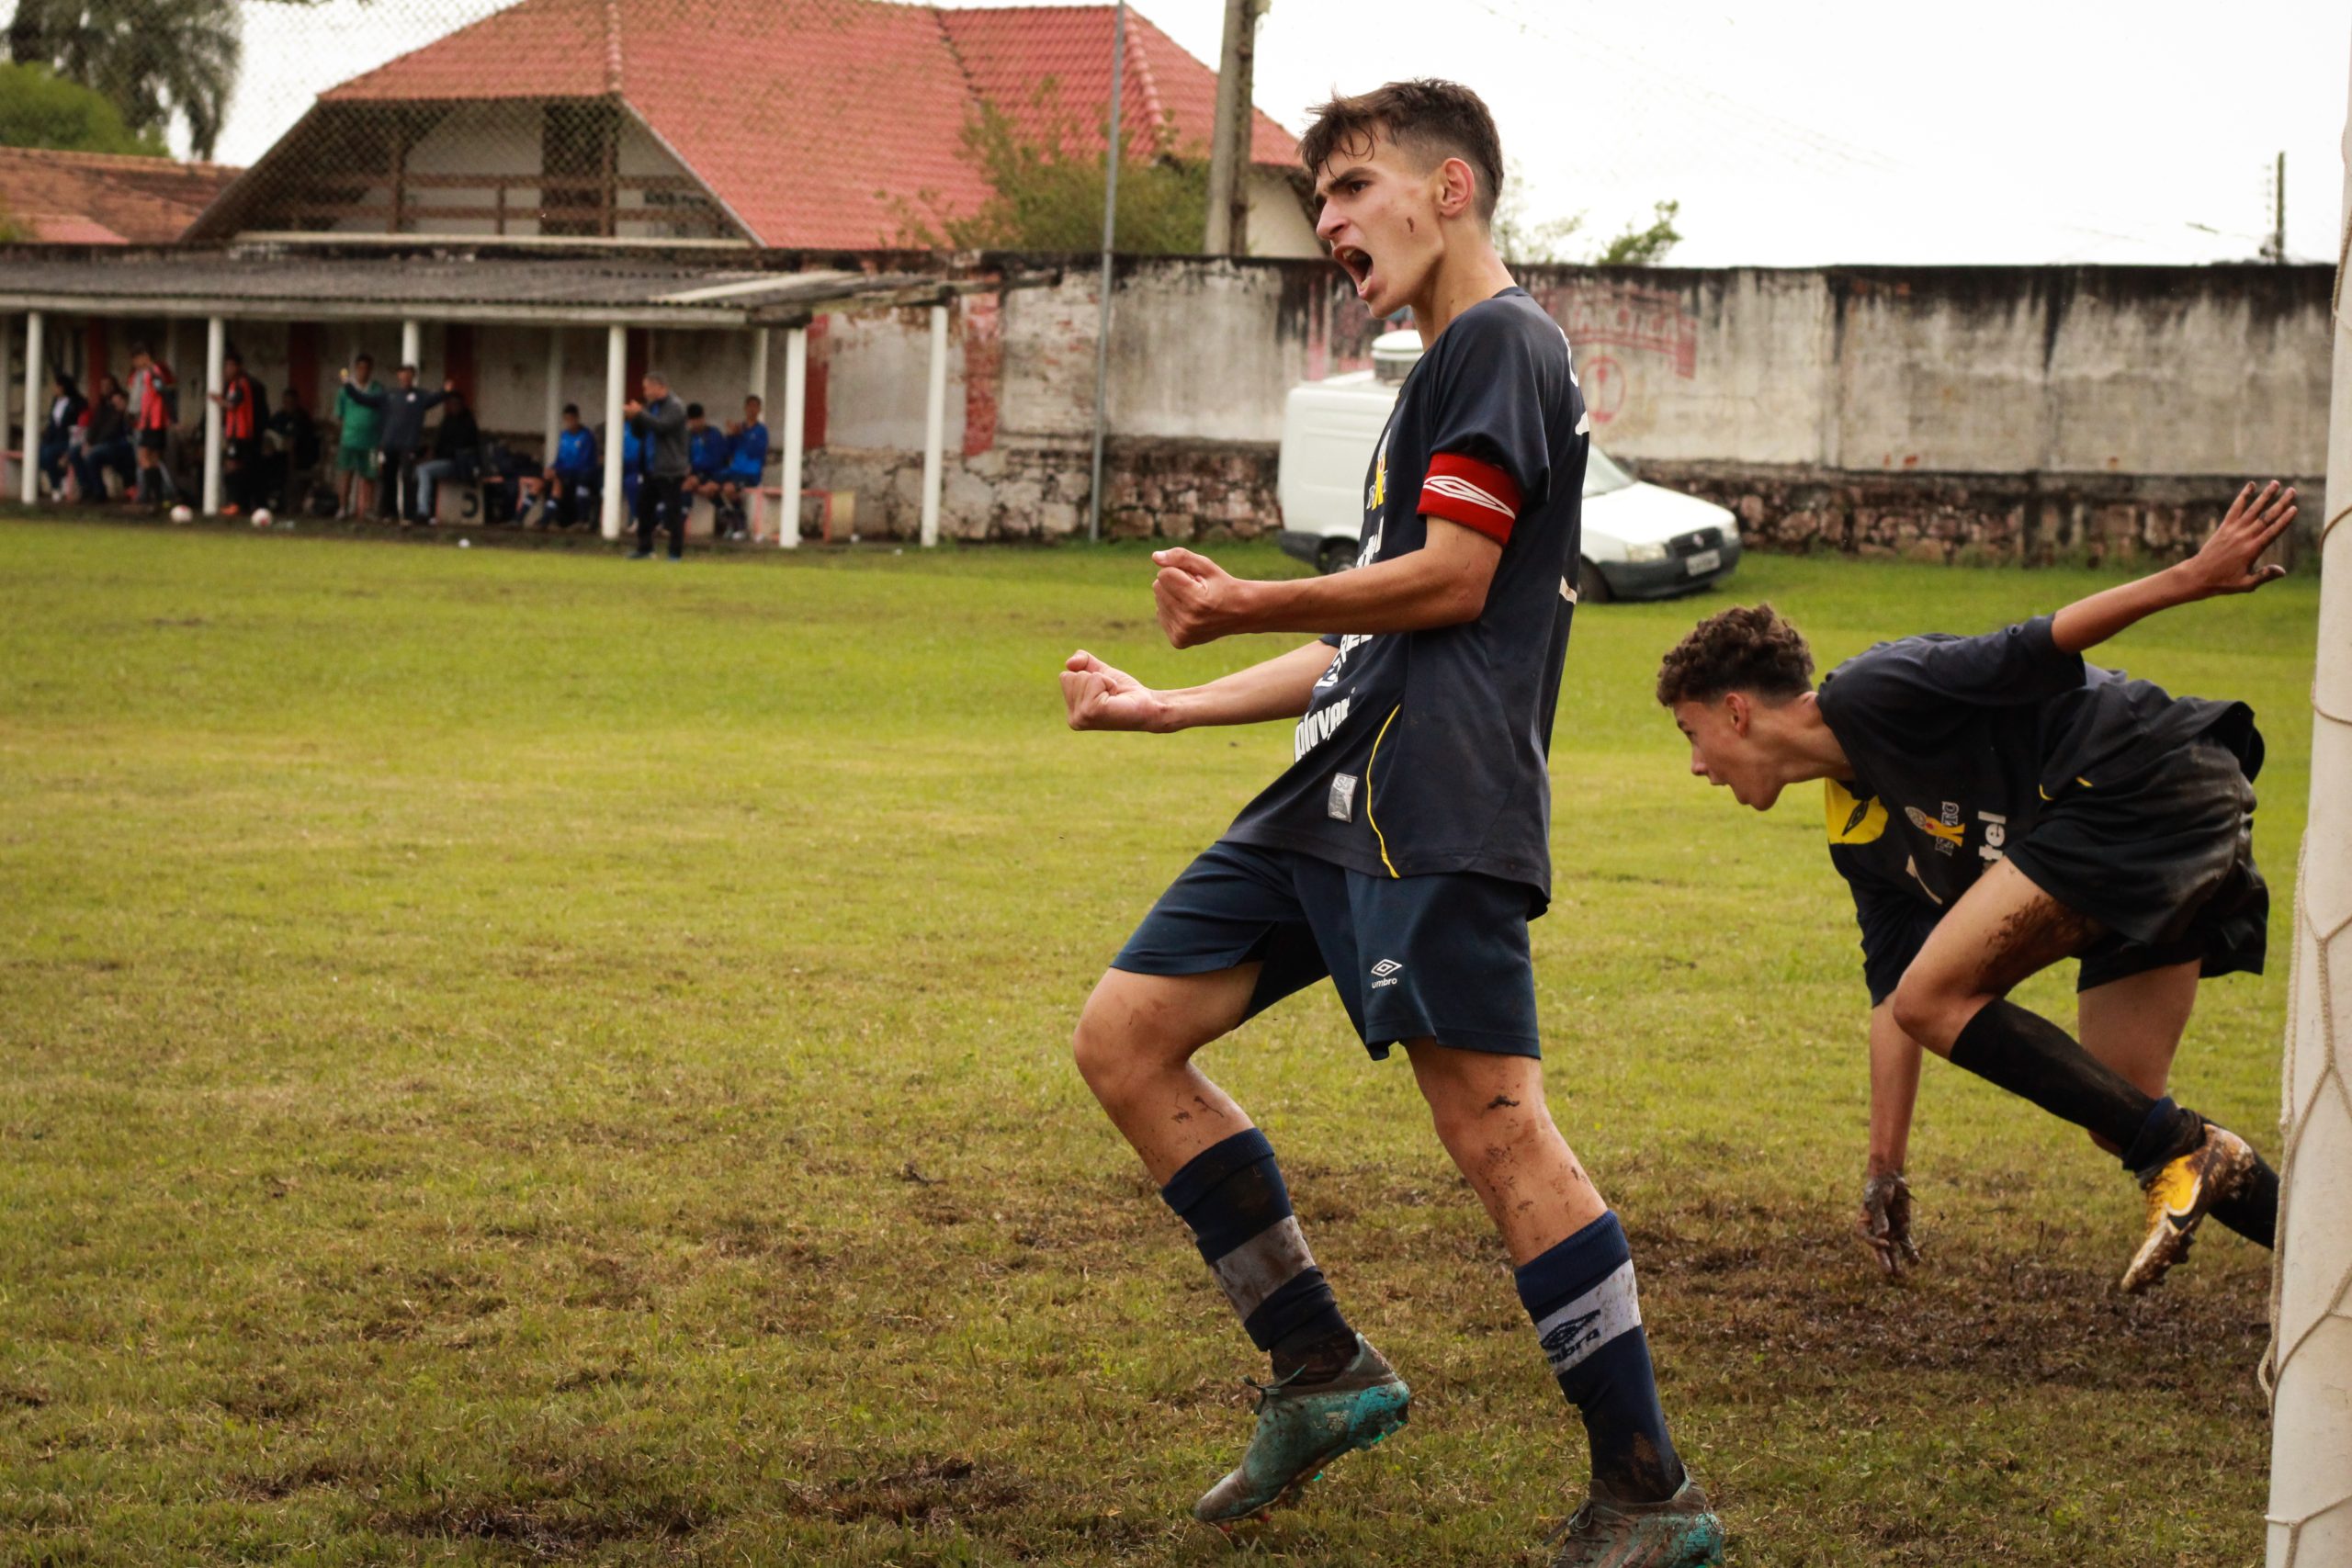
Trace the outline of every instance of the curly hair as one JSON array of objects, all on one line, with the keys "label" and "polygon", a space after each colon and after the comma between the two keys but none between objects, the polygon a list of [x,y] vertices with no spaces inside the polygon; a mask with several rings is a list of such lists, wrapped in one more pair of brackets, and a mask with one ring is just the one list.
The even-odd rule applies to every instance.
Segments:
[{"label": "curly hair", "polygon": [[1481,222],[1491,221],[1505,175],[1498,134],[1484,100],[1467,86],[1436,78],[1392,82],[1363,94],[1335,97],[1309,111],[1316,118],[1300,142],[1300,159],[1312,180],[1336,154],[1368,154],[1379,132],[1429,159],[1431,166],[1450,156],[1463,158],[1476,173],[1475,209]]},{"label": "curly hair", "polygon": [[1670,707],[1685,701],[1712,702],[1734,691],[1749,693],[1773,703],[1786,702],[1813,690],[1814,658],[1802,633],[1768,604],[1728,608],[1701,621],[1662,660],[1655,691],[1659,704]]}]

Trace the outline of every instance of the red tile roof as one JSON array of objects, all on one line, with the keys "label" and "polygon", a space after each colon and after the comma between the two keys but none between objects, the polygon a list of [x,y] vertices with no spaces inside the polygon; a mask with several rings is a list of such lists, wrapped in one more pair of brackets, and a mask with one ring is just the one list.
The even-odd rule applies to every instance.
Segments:
[{"label": "red tile roof", "polygon": [[61,243],[167,243],[177,240],[200,211],[243,171],[232,165],[175,162],[167,158],[99,154],[0,147],[0,215],[30,231],[35,242]]},{"label": "red tile roof", "polygon": [[[906,243],[910,224],[969,215],[990,193],[964,148],[963,132],[979,105],[992,103],[1035,134],[1062,125],[1070,150],[1101,149],[1114,17],[1106,5],[964,10],[865,0],[526,0],[322,95],[322,103],[617,96],[763,245],[852,250]],[[1216,75],[1131,8],[1122,115],[1134,157],[1205,151]],[[1295,162],[1296,140],[1261,112],[1252,130],[1254,161],[1288,167]]]}]

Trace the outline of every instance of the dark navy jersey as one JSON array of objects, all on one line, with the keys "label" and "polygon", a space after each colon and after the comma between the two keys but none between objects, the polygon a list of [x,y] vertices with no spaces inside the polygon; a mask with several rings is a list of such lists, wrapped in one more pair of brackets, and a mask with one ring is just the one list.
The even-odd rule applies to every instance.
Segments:
[{"label": "dark navy jersey", "polygon": [[2169,696],[2162,688],[2058,650],[2046,615],[1976,637],[1933,633],[1878,645],[1831,671],[1819,691],[1820,712],[1854,768],[1852,779],[1826,783],[1827,831],[1833,863],[1851,886],[1873,1004],[1889,995],[1939,918],[2008,846],[2024,840],[2052,802],[2137,777],[2193,739],[2210,734],[2236,752],[2249,778],[2260,766],[2260,739],[2246,705]]},{"label": "dark navy jersey", "polygon": [[1418,632],[1325,637],[1338,649],[1294,736],[1292,765],[1240,814],[1227,836],[1235,841],[1300,852],[1363,872],[1394,877],[1466,870],[1524,884],[1534,913],[1549,900],[1547,752],[1573,606],[1589,425],[1565,333],[1523,289],[1513,287],[1469,309],[1449,324],[1407,376],[1367,474],[1358,565],[1391,560],[1424,547],[1430,516],[1477,530],[1503,547],[1483,611],[1474,622]]}]

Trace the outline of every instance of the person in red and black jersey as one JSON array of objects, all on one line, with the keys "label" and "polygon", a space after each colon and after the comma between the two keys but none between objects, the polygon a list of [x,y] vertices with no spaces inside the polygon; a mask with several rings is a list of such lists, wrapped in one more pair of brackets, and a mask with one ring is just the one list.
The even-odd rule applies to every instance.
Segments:
[{"label": "person in red and black jersey", "polygon": [[266,476],[262,466],[261,434],[266,423],[256,382],[245,372],[240,354],[232,350],[223,355],[221,388],[208,396],[221,408],[224,514],[234,515],[261,506],[266,499]]},{"label": "person in red and black jersey", "polygon": [[1060,674],[1072,728],[1155,730],[1295,719],[1290,765],[1168,889],[1104,973],[1079,1020],[1074,1051],[1087,1082],[1178,1213],[1272,1373],[1243,1461],[1195,1505],[1196,1517],[1226,1525],[1287,1499],[1332,1460],[1403,1425],[1410,1394],[1391,1366],[1349,1324],[1295,1216],[1272,1148],[1244,1111],[1194,1066],[1195,1053],[1286,996],[1329,976],[1374,1059],[1403,1044],[1442,1141],[1499,1229],[1539,1344],[1589,1439],[1591,1495],[1566,1529],[1556,1564],[1695,1568],[1721,1562],[1723,1529],[1667,1435],[1624,1234],[1546,1110],[1528,928],[1550,895],[1548,747],[1572,615],[1589,426],[1566,336],[1498,258],[1488,229],[1503,172],[1498,136],[1483,102],[1455,84],[1421,80],[1325,105],[1301,147],[1322,209],[1317,230],[1375,318],[1409,309],[1427,348],[1401,389],[1367,475],[1358,570],[1306,581],[1244,581],[1189,549],[1161,550],[1154,590],[1160,626],[1178,649],[1253,631],[1320,634],[1295,650],[1196,688],[1155,691],[1081,649]]}]

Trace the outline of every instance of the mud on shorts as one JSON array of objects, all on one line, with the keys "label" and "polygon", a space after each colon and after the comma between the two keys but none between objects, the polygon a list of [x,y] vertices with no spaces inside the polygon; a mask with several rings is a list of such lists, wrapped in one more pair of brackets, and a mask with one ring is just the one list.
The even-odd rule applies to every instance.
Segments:
[{"label": "mud on shorts", "polygon": [[2059,902],[2098,919],[2108,931],[2081,954],[2078,989],[2087,990],[2139,973],[2196,960],[2204,977],[2237,972],[2261,973],[2266,956],[2269,892],[2253,859],[2251,833],[2256,795],[2237,754],[2210,736],[2196,740],[2133,776],[2064,789],[2007,857],[2030,881]]},{"label": "mud on shorts", "polygon": [[1455,1048],[1537,1057],[1540,1046],[1528,931],[1529,889],[1517,884],[1469,872],[1387,878],[1361,873],[1301,853],[1219,841],[1204,852],[1164,893],[1112,963],[1113,968],[1136,974],[1178,976],[1214,973],[1255,962],[1262,964],[1245,1018],[1329,976],[1371,1056],[1382,1060],[1396,1043],[1428,1038]]}]

